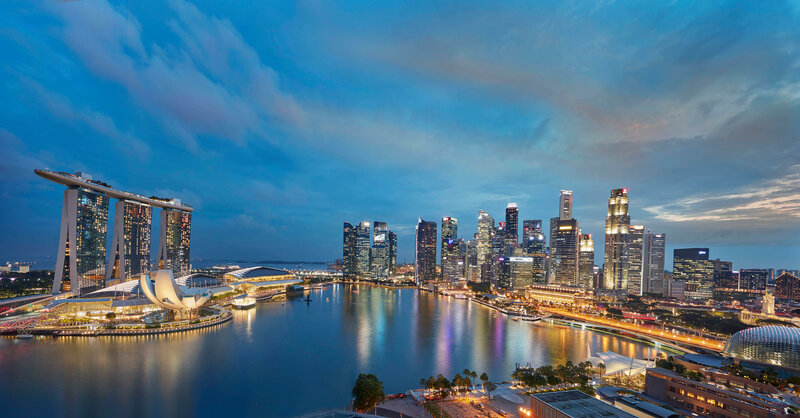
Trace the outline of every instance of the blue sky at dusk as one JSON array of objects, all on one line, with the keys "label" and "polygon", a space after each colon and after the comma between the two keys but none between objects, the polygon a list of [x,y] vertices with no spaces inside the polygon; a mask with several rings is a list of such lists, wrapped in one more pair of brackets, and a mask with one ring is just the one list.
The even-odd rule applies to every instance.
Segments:
[{"label": "blue sky at dusk", "polygon": [[518,202],[521,220],[556,217],[561,188],[574,190],[574,213],[584,232],[595,235],[596,263],[602,265],[602,235],[610,189],[623,186],[629,189],[632,222],[667,234],[668,260],[674,247],[710,247],[712,258],[732,259],[735,268],[762,267],[800,268],[800,2],[563,2],[389,2],[228,2],[171,2],[5,1],[0,4],[0,176],[0,260],[52,260],[56,253],[63,187],[35,176],[33,168],[87,172],[121,190],[179,198],[193,206],[192,258],[243,260],[332,260],[341,256],[342,221],[385,220],[399,235],[399,261],[413,260],[413,232],[418,216],[439,222],[442,216],[457,216],[461,237],[477,232],[477,209],[485,209],[499,221],[508,202]]}]

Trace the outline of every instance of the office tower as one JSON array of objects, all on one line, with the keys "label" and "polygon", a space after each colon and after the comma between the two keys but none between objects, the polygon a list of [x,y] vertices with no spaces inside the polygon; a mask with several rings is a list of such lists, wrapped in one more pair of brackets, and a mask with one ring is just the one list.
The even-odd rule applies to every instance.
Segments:
[{"label": "office tower", "polygon": [[776,279],[775,297],[788,300],[793,302],[800,300],[800,278],[794,275],[784,271],[783,273],[779,275]]},{"label": "office tower", "polygon": [[389,230],[388,233],[389,271],[390,276],[396,274],[397,258],[397,236],[393,231]]},{"label": "office tower", "polygon": [[548,283],[553,284],[574,286],[578,286],[579,258],[579,249],[580,233],[578,221],[574,219],[562,220],[555,218],[555,222],[554,235],[551,236],[551,251],[549,260],[551,275]]},{"label": "office tower", "polygon": [[506,210],[505,217],[505,241],[507,245],[513,244],[517,244],[519,242],[518,227],[518,208],[516,203],[508,203]]},{"label": "office tower", "polygon": [[578,286],[587,289],[591,289],[593,286],[594,268],[594,242],[591,234],[581,234],[579,238],[579,263]]},{"label": "office tower", "polygon": [[688,299],[710,299],[713,294],[713,265],[709,259],[709,253],[708,248],[689,248],[685,249],[675,249],[673,261],[673,280],[685,282],[685,297]]},{"label": "office tower", "polygon": [[491,268],[491,276],[490,283],[495,287],[507,288],[508,278],[507,271],[502,263],[504,262],[507,254],[505,240],[505,222],[500,222],[496,228],[492,236]]},{"label": "office tower", "polygon": [[465,280],[467,272],[467,259],[466,261],[467,253],[467,242],[463,237],[458,239],[457,272],[458,280]]},{"label": "office tower", "polygon": [[644,259],[643,266],[644,270],[643,281],[643,292],[661,295],[663,293],[665,262],[665,234],[654,234],[648,231],[644,238]]},{"label": "office tower", "polygon": [[74,296],[83,295],[104,285],[106,252],[106,239],[108,212],[108,197],[101,193],[87,188],[73,186],[65,190],[63,204],[59,244],[53,288],[53,293],[71,291]]},{"label": "office tower", "polygon": [[766,289],[769,273],[768,269],[739,269],[739,285],[741,290],[751,290],[762,291]]},{"label": "office tower", "polygon": [[525,252],[521,246],[514,246],[512,250],[511,256],[505,261],[509,271],[509,283],[508,288],[517,291],[523,290],[533,284],[533,270],[534,258],[526,255]]},{"label": "office tower", "polygon": [[717,259],[715,260],[711,260],[713,272],[712,274],[714,285],[714,289],[726,289],[737,290],[739,287],[739,279],[738,274],[734,274],[732,267],[732,262]]},{"label": "office tower", "polygon": [[352,280],[357,279],[357,261],[356,238],[356,228],[348,222],[344,222],[343,227],[343,256],[342,254],[343,268],[342,272],[344,279]]},{"label": "office tower", "polygon": [[164,208],[161,213],[161,232],[159,256],[159,268],[172,270],[175,277],[181,277],[190,273],[190,245],[191,223],[191,213],[181,210]]},{"label": "office tower", "polygon": [[533,258],[532,267],[533,283],[546,283],[546,266],[545,264],[547,255],[546,248],[545,237],[542,231],[542,220],[523,220],[523,240],[522,247],[526,255]]},{"label": "office tower", "polygon": [[606,219],[604,265],[604,288],[619,291],[628,289],[628,272],[629,268],[628,237],[630,230],[630,218],[628,212],[628,200],[627,189],[613,189],[608,204],[608,214]]},{"label": "office tower", "polygon": [[115,279],[121,282],[137,278],[142,274],[148,274],[150,270],[150,251],[151,239],[152,207],[139,202],[124,200],[118,200],[115,206],[114,227],[111,251],[106,270],[105,281]]},{"label": "office tower", "polygon": [[643,293],[643,267],[644,235],[644,225],[630,225],[628,240],[629,267],[628,272],[628,293],[632,295],[641,296]]},{"label": "office tower", "polygon": [[479,209],[478,220],[477,251],[477,268],[480,273],[481,282],[488,283],[491,281],[492,250],[492,244],[495,227],[493,218],[485,211]]},{"label": "office tower", "polygon": [[473,240],[466,241],[465,270],[465,275],[468,282],[481,282],[480,271],[478,267],[477,244],[477,234],[474,234]]},{"label": "office tower", "polygon": [[434,281],[436,278],[436,249],[437,227],[436,222],[426,222],[420,216],[416,228],[415,251],[415,280],[417,284]]},{"label": "office tower", "polygon": [[356,235],[356,274],[359,279],[365,279],[370,277],[370,224],[368,221],[364,221],[355,227]]},{"label": "office tower", "polygon": [[561,190],[560,194],[559,213],[559,218],[562,220],[569,220],[573,218],[572,212],[573,194],[572,190]]},{"label": "office tower", "polygon": [[461,279],[459,272],[459,267],[463,267],[463,259],[461,259],[462,263],[459,265],[459,245],[457,236],[458,230],[458,222],[456,218],[450,217],[442,217],[440,265],[442,272],[442,279],[448,282],[452,283]]},{"label": "office tower", "polygon": [[384,278],[388,277],[389,269],[389,254],[388,231],[387,223],[377,221],[373,223],[373,242],[371,254],[370,269],[374,278]]}]

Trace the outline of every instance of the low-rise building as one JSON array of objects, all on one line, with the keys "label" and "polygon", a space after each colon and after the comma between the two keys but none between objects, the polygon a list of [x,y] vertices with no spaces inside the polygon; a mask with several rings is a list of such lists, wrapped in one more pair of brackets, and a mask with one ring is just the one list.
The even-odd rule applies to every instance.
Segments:
[{"label": "low-rise building", "polygon": [[671,370],[660,368],[648,369],[645,379],[645,394],[650,397],[676,407],[690,411],[701,416],[711,416],[721,418],[735,417],[772,418],[788,417],[787,405],[780,400],[751,390],[727,386],[719,375],[706,382],[696,381],[681,375]]},{"label": "low-rise building", "polygon": [[553,418],[574,418],[609,417],[632,418],[636,416],[598,399],[590,396],[583,392],[576,390],[569,390],[565,391],[536,393],[530,396],[530,417]]}]

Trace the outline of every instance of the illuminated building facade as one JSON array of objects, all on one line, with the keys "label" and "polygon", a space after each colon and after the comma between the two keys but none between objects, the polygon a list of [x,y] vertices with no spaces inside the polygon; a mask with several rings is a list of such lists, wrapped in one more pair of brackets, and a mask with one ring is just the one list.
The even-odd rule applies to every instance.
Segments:
[{"label": "illuminated building facade", "polygon": [[373,223],[373,240],[371,256],[371,271],[374,278],[386,278],[389,274],[389,254],[388,231],[387,223],[377,221]]},{"label": "illuminated building facade", "polygon": [[115,206],[115,215],[112,245],[106,270],[106,283],[110,280],[118,280],[122,282],[138,277],[142,274],[148,274],[150,270],[150,255],[152,216],[152,206],[134,201],[118,200]]},{"label": "illuminated building facade", "polygon": [[720,289],[739,290],[739,275],[733,271],[732,262],[717,259],[715,260],[711,260],[713,271],[714,290]]},{"label": "illuminated building facade", "polygon": [[356,230],[354,226],[348,222],[344,222],[343,227],[343,254],[342,258],[343,266],[343,278],[352,280],[357,278],[356,235]]},{"label": "illuminated building facade", "polygon": [[534,261],[533,257],[525,256],[522,248],[517,247],[512,254],[505,262],[508,267],[509,273],[509,283],[508,287],[513,290],[523,290],[533,284],[533,271]]},{"label": "illuminated building facade", "polygon": [[516,203],[508,203],[506,210],[505,217],[505,242],[507,245],[516,244],[519,242],[518,227],[518,215],[519,211]]},{"label": "illuminated building facade", "polygon": [[370,277],[370,224],[368,221],[364,221],[355,227],[356,235],[356,274],[359,279],[365,279]]},{"label": "illuminated building facade", "polygon": [[628,210],[629,198],[628,200],[627,189],[612,189],[608,204],[608,214],[606,219],[605,232],[604,275],[604,289],[611,290],[628,290],[629,263],[628,240],[630,229],[630,219]]},{"label": "illuminated building facade", "polygon": [[507,288],[508,284],[508,272],[503,263],[507,257],[507,250],[505,242],[505,222],[501,222],[495,229],[492,242],[491,264],[491,276],[490,283],[495,287]]},{"label": "illuminated building facade", "polygon": [[766,269],[741,269],[739,272],[739,283],[740,289],[747,290],[764,291],[766,288],[769,275],[769,271]]},{"label": "illuminated building facade", "polygon": [[664,289],[665,253],[665,233],[655,234],[648,231],[644,237],[643,285],[643,292],[661,295]]},{"label": "illuminated building facade", "polygon": [[685,297],[688,299],[710,299],[713,295],[713,265],[709,260],[709,252],[708,248],[688,248],[686,249],[675,249],[673,260],[673,279],[676,281],[681,281],[685,283]]},{"label": "illuminated building facade", "polygon": [[526,255],[533,258],[533,283],[546,283],[546,240],[542,230],[542,220],[523,220],[523,238],[522,247]]},{"label": "illuminated building facade", "polygon": [[579,263],[578,286],[585,289],[591,289],[593,285],[594,269],[594,242],[591,234],[580,234],[579,259]]},{"label": "illuminated building facade", "polygon": [[[53,288],[53,293],[70,291],[76,296],[88,293],[104,286],[106,253],[106,240],[108,213],[108,196],[93,190],[81,187],[69,187],[64,193],[60,238]],[[92,180],[87,176],[86,180]]]},{"label": "illuminated building facade", "polygon": [[[152,207],[162,208],[159,265],[169,264],[174,271],[188,272],[191,220],[192,208],[176,199],[149,197],[115,189],[103,182],[95,180],[85,173],[71,173],[37,169],[34,173],[43,178],[67,186],[64,196],[59,244],[53,288],[54,293],[69,291],[76,296],[85,294],[104,286],[107,279],[122,280],[146,273],[150,270],[150,257],[152,214]],[[110,252],[106,258],[106,239],[109,202],[111,198],[117,199],[113,240]]]},{"label": "illuminated building facade", "polygon": [[478,222],[477,249],[477,268],[480,273],[481,282],[486,283],[491,283],[492,267],[492,245],[495,231],[494,220],[487,212],[479,209]]},{"label": "illuminated building facade", "polygon": [[436,249],[437,227],[436,222],[429,222],[425,221],[420,217],[416,226],[415,247],[415,280],[417,284],[429,282],[436,280]]},{"label": "illuminated building facade", "polygon": [[644,236],[644,225],[630,225],[628,240],[629,267],[628,272],[628,294],[641,296],[643,292],[643,270]]},{"label": "illuminated building facade", "polygon": [[465,277],[468,282],[480,282],[480,271],[478,267],[477,244],[477,234],[475,234],[472,240],[466,241],[465,246],[466,246],[465,259]]},{"label": "illuminated building facade", "polygon": [[186,211],[171,209],[163,209],[161,213],[161,234],[159,256],[159,268],[172,270],[173,274],[178,277],[188,274],[191,268],[190,261],[191,213]]},{"label": "illuminated building facade", "polygon": [[573,204],[573,192],[570,190],[561,190],[560,194],[559,213],[559,218],[562,220],[568,220],[573,218],[573,212],[572,208]]},{"label": "illuminated building facade", "polygon": [[554,233],[551,237],[550,270],[553,273],[549,279],[549,284],[576,286],[578,285],[579,259],[579,242],[580,232],[577,220],[573,219],[565,220],[556,219]]},{"label": "illuminated building facade", "polygon": [[777,277],[776,280],[775,297],[792,301],[800,301],[800,278],[789,273],[785,272]]},{"label": "illuminated building facade", "polygon": [[393,231],[389,230],[388,233],[388,241],[389,263],[389,274],[393,276],[396,272],[397,262],[397,235]]},{"label": "illuminated building facade", "polygon": [[440,264],[442,272],[442,280],[452,283],[461,279],[463,275],[463,258],[460,253],[458,238],[458,222],[456,218],[452,217],[443,217],[441,229],[441,255]]}]

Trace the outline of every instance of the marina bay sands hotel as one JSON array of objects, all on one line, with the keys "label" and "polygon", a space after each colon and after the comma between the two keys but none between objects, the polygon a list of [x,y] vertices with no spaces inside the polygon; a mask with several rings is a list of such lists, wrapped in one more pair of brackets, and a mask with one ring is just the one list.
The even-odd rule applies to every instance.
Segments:
[{"label": "marina bay sands hotel", "polygon": [[[151,224],[153,207],[161,209],[160,234],[157,267],[161,269],[171,269],[176,277],[188,274],[190,269],[190,239],[192,207],[182,203],[177,199],[166,199],[153,196],[147,197],[118,190],[83,173],[73,174],[36,169],[35,173],[44,178],[66,186],[64,193],[57,259],[52,293],[71,292],[76,297],[112,284],[138,278],[142,274],[150,273]],[[116,199],[112,245],[106,258],[106,236],[108,224],[108,208],[110,199]]]}]

